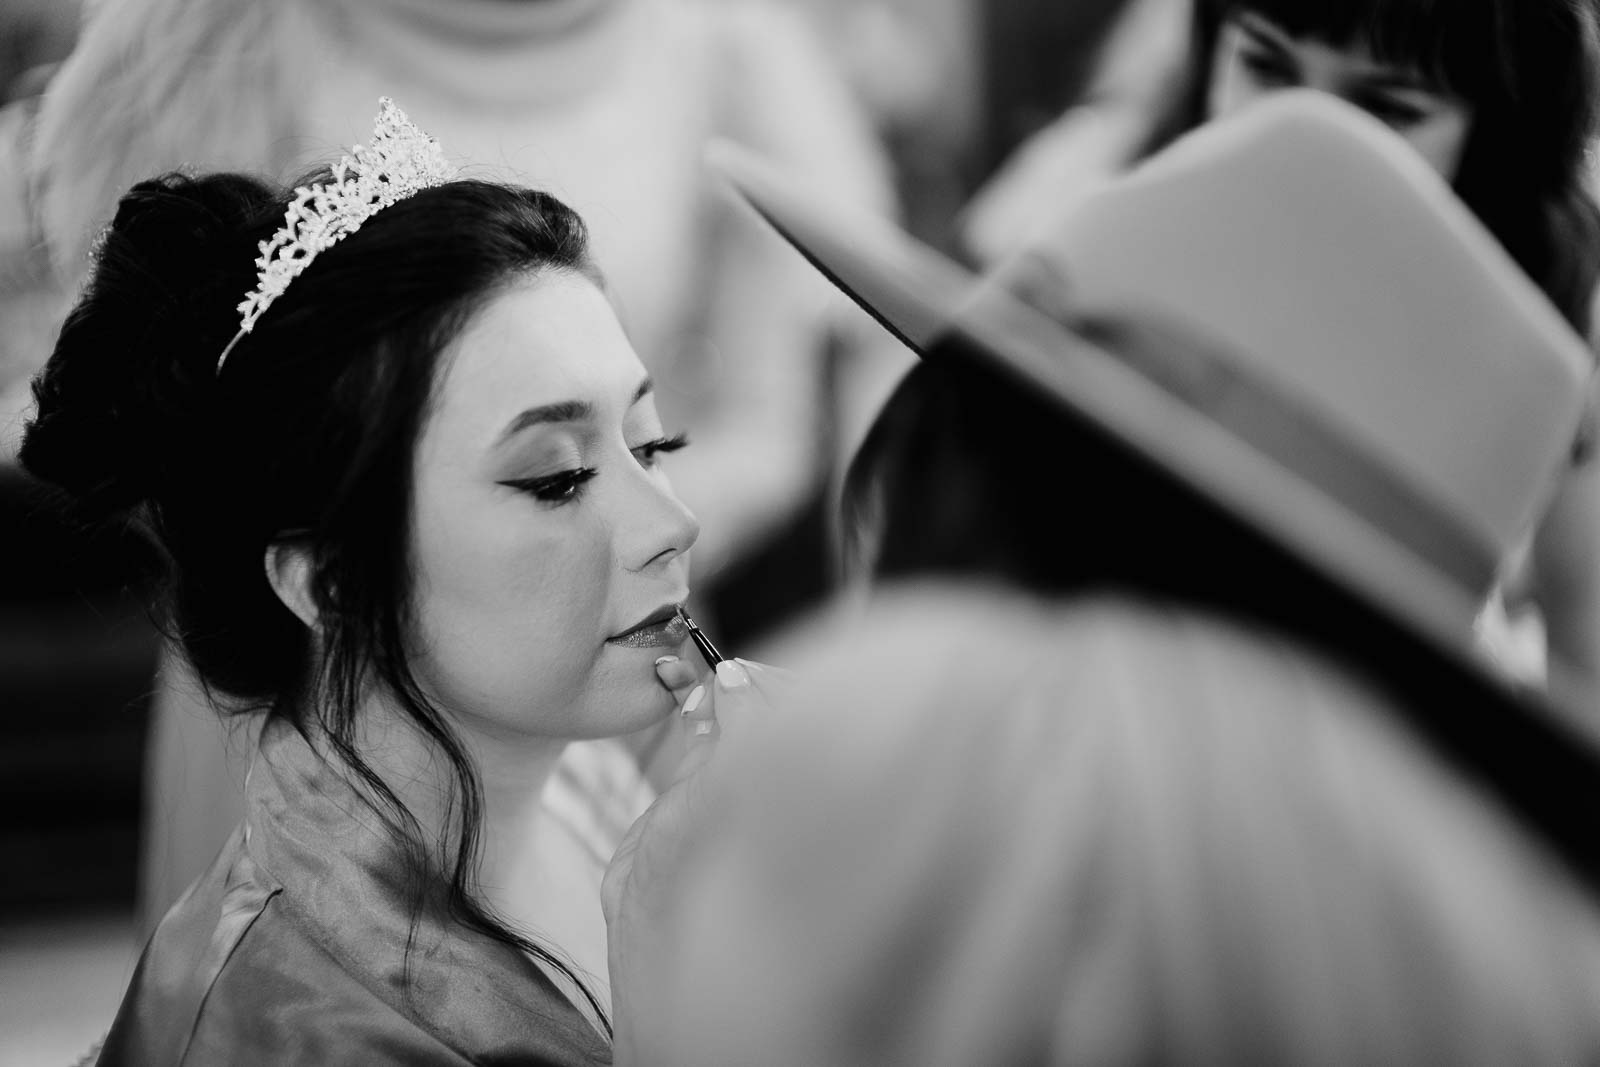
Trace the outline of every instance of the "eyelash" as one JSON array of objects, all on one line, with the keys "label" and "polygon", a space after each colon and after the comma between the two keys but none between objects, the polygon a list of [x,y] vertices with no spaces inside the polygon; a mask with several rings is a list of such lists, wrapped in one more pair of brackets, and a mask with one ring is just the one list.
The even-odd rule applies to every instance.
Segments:
[{"label": "eyelash", "polygon": [[1413,106],[1385,99],[1377,98],[1359,102],[1360,106],[1381,121],[1395,128],[1403,128],[1417,124],[1425,117],[1425,113]]},{"label": "eyelash", "polygon": [[651,469],[655,468],[659,456],[676,452],[688,446],[690,442],[686,433],[679,433],[670,437],[660,437],[631,450],[644,468]]},{"label": "eyelash", "polygon": [[[560,506],[579,499],[585,485],[599,473],[596,468],[578,467],[540,478],[499,483],[532,496],[543,503]],[[680,451],[690,443],[686,434],[681,433],[670,437],[657,438],[630,450],[641,466],[648,470],[657,467],[659,455]]]},{"label": "eyelash", "polygon": [[1294,81],[1294,71],[1280,59],[1270,53],[1247,49],[1239,55],[1240,60],[1257,82],[1279,85],[1287,85]]},{"label": "eyelash", "polygon": [[[1295,74],[1292,68],[1270,53],[1246,48],[1240,55],[1243,64],[1258,84],[1286,86],[1295,82]],[[1414,125],[1426,118],[1426,113],[1416,107],[1381,97],[1374,97],[1356,102],[1361,108],[1388,125],[1398,129]]]}]

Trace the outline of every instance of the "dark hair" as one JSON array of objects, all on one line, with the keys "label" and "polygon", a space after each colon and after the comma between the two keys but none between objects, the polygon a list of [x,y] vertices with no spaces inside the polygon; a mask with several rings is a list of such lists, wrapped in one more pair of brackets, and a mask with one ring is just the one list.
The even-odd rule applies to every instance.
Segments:
[{"label": "dark hair", "polygon": [[[219,375],[218,360],[239,326],[236,306],[255,285],[257,247],[280,226],[290,194],[244,175],[170,176],[140,183],[125,195],[99,250],[88,286],[68,316],[52,357],[33,385],[38,410],[25,435],[20,460],[31,473],[66,490],[90,522],[127,522],[147,535],[161,560],[159,614],[213,694],[234,710],[265,709],[328,741],[421,872],[443,863],[446,908],[466,925],[565,970],[600,1012],[593,996],[565,965],[491,914],[473,890],[483,801],[477,772],[444,714],[426,698],[408,664],[412,463],[446,346],[481,305],[514,279],[549,271],[580,272],[598,281],[579,216],[547,193],[463,179],[417,193],[377,213],[354,234],[320,254],[232,351]],[[430,850],[417,821],[356,750],[355,717],[362,696],[374,682],[390,689],[413,722],[440,750],[453,774],[453,820]],[[308,629],[278,599],[264,573],[267,545],[286,536],[299,539],[310,553],[323,648],[315,658]],[[422,909],[430,891],[418,878],[413,907]]]},{"label": "dark hair", "polygon": [[[1307,611],[1309,604],[1325,604],[1330,583],[1224,508],[1094,424],[1002,370],[957,337],[937,347],[903,379],[870,429],[845,476],[842,521],[848,563],[880,580],[936,575],[987,578],[1051,597],[1107,592],[1181,604],[1289,633],[1338,654],[1344,638],[1325,610]],[[1076,332],[1100,348],[1073,357],[1095,359],[1140,349],[1181,353],[1194,341],[1176,329],[1131,322],[1079,322]]]},{"label": "dark hair", "polygon": [[[844,477],[842,520],[846,558],[852,568],[886,580],[921,575],[980,576],[1048,595],[1068,596],[1107,590],[1188,603],[1259,621],[1291,626],[1298,617],[1304,585],[1276,572],[1282,551],[1260,551],[1265,541],[1218,506],[1103,432],[953,338],[933,350],[902,379],[870,429]],[[1079,333],[1113,351],[1128,345],[1184,346],[1184,338],[1128,325],[1078,323]]]},{"label": "dark hair", "polygon": [[1411,67],[1472,104],[1473,117],[1454,186],[1459,195],[1580,333],[1589,333],[1590,303],[1600,271],[1600,213],[1587,189],[1586,151],[1600,100],[1600,39],[1591,0],[1195,0],[1187,66],[1179,89],[1145,149],[1146,155],[1206,121],[1208,84],[1222,25],[1240,11],[1258,12],[1291,33],[1339,47],[1360,42],[1381,60]]},{"label": "dark hair", "polygon": [[[1185,608],[1271,631],[1311,649],[1388,693],[1407,724],[1530,823],[1600,893],[1600,861],[1579,798],[1590,794],[1600,760],[1589,733],[1575,739],[1557,714],[1530,714],[1532,697],[1492,684],[1445,649],[1428,641],[1100,426],[1002,371],[958,335],[949,335],[901,380],[846,472],[842,517],[846,557],[880,581],[931,577],[996,581],[1030,593],[1061,598],[1106,593]],[[1194,341],[1169,328],[1133,322],[1079,322],[1075,328],[1105,354],[1081,353],[1083,359],[1157,346],[1182,353]]]}]

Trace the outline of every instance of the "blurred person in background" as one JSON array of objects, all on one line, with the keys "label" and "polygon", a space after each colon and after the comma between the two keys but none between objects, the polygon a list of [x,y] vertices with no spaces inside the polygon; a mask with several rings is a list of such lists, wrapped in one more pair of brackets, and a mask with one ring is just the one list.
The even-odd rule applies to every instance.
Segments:
[{"label": "blurred person in background", "polygon": [[[1189,0],[1128,0],[1107,5],[1095,44],[1079,56],[1083,73],[1047,99],[1030,101],[1025,114],[1011,119],[1022,135],[996,145],[997,161],[960,212],[958,252],[979,263],[992,265],[1035,235],[1041,210],[1075,202],[1126,168],[1149,141],[1153,125],[1180,78],[1185,49]],[[1055,103],[1061,111],[1042,121],[1032,114]]]},{"label": "blurred person in background", "polygon": [[0,456],[13,457],[21,430],[20,414],[26,406],[28,380],[36,368],[65,307],[65,298],[53,286],[47,257],[29,197],[25,169],[33,123],[42,92],[56,66],[71,50],[80,13],[74,3],[26,2],[6,5],[0,12],[0,323],[5,327],[0,332]]},{"label": "blurred person in background", "polygon": [[[113,910],[125,916],[136,882],[140,790],[139,771],[147,704],[160,641],[137,598],[124,589],[123,569],[139,556],[135,542],[112,530],[91,537],[63,522],[41,488],[13,463],[29,399],[29,381],[50,349],[67,305],[67,295],[52,273],[24,169],[42,92],[76,37],[80,5],[72,0],[16,0],[0,4],[0,744],[10,757],[0,790],[0,850],[12,858],[9,875],[0,885],[0,917],[21,919],[24,930],[57,916]],[[0,952],[23,968],[17,953]],[[13,1013],[27,1010],[12,998]]]},{"label": "blurred person in background", "polygon": [[[1600,216],[1588,185],[1588,151],[1600,92],[1600,45],[1593,6],[1568,0],[1477,0],[1448,4],[1362,0],[1195,0],[1185,35],[1173,34],[1190,10],[1170,0],[1148,0],[1132,9],[1105,62],[1109,71],[1129,68],[1123,57],[1143,53],[1141,87],[1074,114],[1072,129],[1040,137],[974,204],[968,220],[969,244],[985,263],[1001,262],[1031,236],[1037,226],[1123,167],[1199,125],[1284,88],[1309,88],[1337,95],[1389,125],[1441,174],[1577,330],[1596,343],[1592,311],[1600,272]],[[1590,462],[1586,431],[1560,493],[1478,622],[1487,652],[1515,675],[1587,693],[1600,678],[1600,468]]]},{"label": "blurred person in background", "polygon": [[[458,176],[438,146],[386,100],[371,141],[292,191],[243,174],[169,175],[134,185],[94,255],[93,270],[40,377],[19,460],[33,475],[61,489],[82,522],[136,528],[151,544],[153,602],[221,710],[267,716],[249,773],[244,821],[151,937],[97,1062],[105,1064],[612,1062],[608,974],[621,978],[655,918],[649,881],[623,854],[609,873],[602,925],[600,885],[585,883],[582,846],[543,797],[567,744],[661,725],[709,744],[708,719],[676,708],[657,672],[689,635],[678,608],[690,593],[689,555],[700,526],[669,484],[662,460],[687,444],[656,412],[652,383],[607,299],[579,216],[546,192]],[[753,695],[759,667],[725,663],[708,685],[744,689],[719,702],[723,715]],[[653,842],[682,806],[683,790],[668,789],[632,835]]]},{"label": "blurred person in background", "polygon": [[673,1065],[1402,1064],[1566,1064],[1600,1056],[1600,880],[1590,817],[1600,785],[1600,736],[1582,704],[1560,707],[1510,685],[1476,658],[1468,625],[1504,554],[1536,519],[1568,456],[1592,368],[1586,345],[1400,137],[1322,93],[1285,94],[1190,134],[1084,203],[965,301],[967,287],[856,221],[842,222],[758,175],[734,174],[787,235],[925,354],[872,429],[852,469],[850,500],[875,588],[863,617],[824,616],[790,645],[801,683],[764,730],[730,737],[707,799],[708,821],[680,862],[648,1024],[666,1035],[656,1061]]},{"label": "blurred person in background", "polygon": [[50,69],[69,52],[75,36],[78,8],[77,3],[54,3],[49,0],[11,0],[0,13],[0,104],[34,96],[41,89]]},{"label": "blurred person in background", "polygon": [[[30,170],[40,224],[66,286],[75,284],[93,237],[125,187],[143,177],[179,166],[248,168],[284,179],[360,137],[371,99],[388,92],[483,174],[534,183],[571,203],[591,225],[594,254],[629,336],[661,384],[658,397],[665,419],[695,426],[696,448],[681,466],[677,488],[712,530],[695,554],[701,598],[738,608],[745,628],[767,624],[821,581],[820,564],[743,576],[739,564],[797,520],[829,470],[833,424],[828,387],[830,345],[852,329],[829,290],[713,195],[701,178],[701,152],[710,138],[724,137],[770,154],[832,196],[889,211],[889,175],[868,123],[795,14],[770,3],[706,0],[352,0],[134,0],[95,7],[74,54],[53,81],[37,120]],[[148,924],[206,863],[240,813],[237,782],[248,736],[231,741],[232,765],[223,761],[211,711],[177,663],[164,670],[152,730],[143,913]],[[589,853],[603,859],[652,793],[630,754],[608,743],[570,746],[548,802],[567,813]],[[880,365],[864,358],[836,364],[859,382],[835,384],[838,395],[883,394]],[[654,750],[652,737],[634,743],[641,759]]]},{"label": "blurred person in background", "polygon": [[[940,248],[949,245],[957,210],[970,193],[976,145],[981,139],[984,70],[979,49],[989,5],[976,5],[967,0],[793,0],[809,17],[826,47],[847,76],[891,156],[905,229]],[[883,397],[867,393],[862,401],[876,405]]]}]

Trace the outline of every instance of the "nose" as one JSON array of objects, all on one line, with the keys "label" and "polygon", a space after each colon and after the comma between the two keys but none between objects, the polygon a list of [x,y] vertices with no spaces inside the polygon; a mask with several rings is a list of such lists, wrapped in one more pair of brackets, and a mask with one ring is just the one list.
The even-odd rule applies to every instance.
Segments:
[{"label": "nose", "polygon": [[700,523],[686,505],[677,497],[663,473],[635,467],[628,483],[627,499],[623,505],[625,514],[618,528],[621,534],[619,547],[624,564],[629,570],[642,571],[665,565],[688,552],[700,535]]}]

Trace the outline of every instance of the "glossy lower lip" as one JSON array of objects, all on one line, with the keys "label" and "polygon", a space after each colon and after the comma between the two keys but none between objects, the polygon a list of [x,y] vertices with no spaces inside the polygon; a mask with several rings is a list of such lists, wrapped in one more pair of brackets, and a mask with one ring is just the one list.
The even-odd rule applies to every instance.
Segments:
[{"label": "glossy lower lip", "polygon": [[688,636],[688,630],[680,617],[673,615],[663,620],[639,627],[608,639],[608,643],[634,648],[656,648],[675,647],[682,644]]}]

